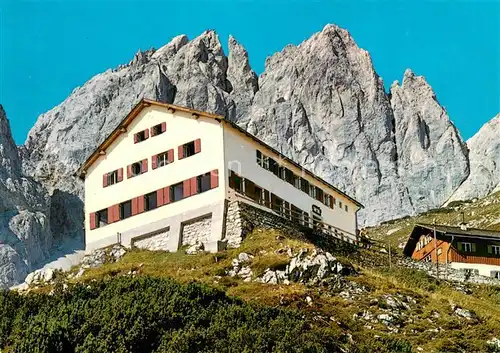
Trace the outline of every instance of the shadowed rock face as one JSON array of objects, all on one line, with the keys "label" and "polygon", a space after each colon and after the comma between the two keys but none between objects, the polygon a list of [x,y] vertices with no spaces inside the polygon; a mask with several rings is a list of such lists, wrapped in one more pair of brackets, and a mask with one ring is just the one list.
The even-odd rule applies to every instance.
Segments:
[{"label": "shadowed rock face", "polygon": [[0,104],[0,289],[23,280],[34,264],[43,261],[48,255],[48,251],[52,244],[52,238],[49,228],[48,213],[49,215],[50,199],[48,193],[42,186],[31,179],[22,175],[21,165],[16,146],[12,138],[9,124],[2,106]]},{"label": "shadowed rock face", "polygon": [[[360,214],[360,224],[371,224],[440,206],[469,175],[468,150],[424,78],[407,71],[401,85],[393,84],[390,95],[385,93],[381,78],[375,72],[369,54],[358,47],[348,32],[334,25],[329,25],[298,46],[288,46],[267,59],[265,70],[259,78],[250,68],[247,51],[233,38],[229,37],[229,52],[227,57],[215,32],[209,30],[191,41],[182,34],[160,49],[137,53],[131,62],[98,75],[74,90],[66,100],[39,118],[20,151],[24,173],[42,183],[50,192],[52,203],[47,202],[51,223],[49,237],[81,236],[83,225],[83,183],[71,175],[118,124],[136,103],[143,97],[190,107],[224,115],[286,155],[358,199],[367,207]],[[9,168],[19,170],[21,162],[15,152],[9,152]],[[16,150],[12,142],[5,150]]]},{"label": "shadowed rock face", "polygon": [[457,200],[466,200],[486,196],[492,192],[500,191],[500,162],[500,114],[497,114],[494,118],[484,125],[472,138],[467,141],[467,145],[469,149],[470,174],[465,181],[452,196],[450,201]]}]

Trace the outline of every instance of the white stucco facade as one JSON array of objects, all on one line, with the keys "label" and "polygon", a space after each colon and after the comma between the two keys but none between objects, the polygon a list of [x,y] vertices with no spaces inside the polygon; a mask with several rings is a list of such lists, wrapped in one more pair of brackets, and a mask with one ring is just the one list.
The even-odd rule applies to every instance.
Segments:
[{"label": "white stucco facade", "polygon": [[[224,132],[224,153],[227,170],[231,170],[287,201],[306,212],[312,217],[312,209],[313,205],[320,207],[322,221],[337,228],[344,234],[354,239],[356,234],[357,224],[357,212],[360,207],[355,203],[327,185],[305,173],[298,167],[282,158],[279,154],[275,153],[253,139],[234,129],[226,128]],[[258,165],[256,161],[256,150],[280,162],[280,164],[302,178],[335,198],[335,204],[333,209],[299,189]],[[231,193],[230,188],[226,177],[226,192]]]},{"label": "white stucco facade", "polygon": [[[219,187],[194,196],[147,211],[91,231],[89,218],[91,213],[177,183],[194,176],[218,169],[220,180],[224,180],[222,125],[214,119],[203,117],[194,120],[188,113],[178,112],[172,113],[164,108],[151,106],[142,110],[128,127],[126,132],[122,133],[96,162],[87,171],[85,179],[85,231],[87,248],[95,248],[116,241],[118,232],[123,235],[131,230],[169,218],[178,216],[196,209],[203,209],[214,204],[221,207],[225,196],[224,183],[219,183]],[[184,159],[178,160],[178,146],[199,138],[201,141],[201,152]],[[174,150],[174,163],[152,170],[150,157],[170,149]],[[162,123],[166,121],[166,131],[160,135],[151,137],[139,143],[134,143],[134,134]],[[129,164],[148,159],[148,171],[138,176],[127,179],[126,169]],[[103,188],[103,174],[119,169],[123,168],[124,172],[123,181]],[[141,235],[139,230],[136,234],[132,234],[128,239]],[[177,245],[174,240],[172,249]]]},{"label": "white stucco facade", "polygon": [[[321,210],[321,221],[341,231],[343,235],[355,239],[359,204],[318,178],[302,171],[300,167],[284,159],[277,153],[254,138],[246,134],[230,123],[211,115],[192,111],[186,108],[157,104],[153,102],[142,107],[134,117],[122,124],[118,132],[102,144],[80,170],[80,174],[85,180],[85,225],[86,247],[88,251],[120,242],[126,246],[146,246],[156,249],[175,251],[182,246],[196,241],[196,232],[204,233],[199,237],[207,250],[217,251],[224,237],[225,217],[228,202],[234,192],[229,185],[229,176],[231,170],[311,215],[314,205]],[[107,224],[93,224],[96,212],[120,205],[125,202],[165,188],[176,184],[210,172],[213,179],[214,171],[218,172],[216,186],[211,185],[210,189],[173,202],[166,203],[148,211],[142,211],[124,219],[114,211],[117,218]],[[278,161],[285,167],[335,198],[336,204],[331,208],[257,164],[256,159],[256,149]],[[140,142],[134,141],[134,135],[163,123],[167,124],[165,132]],[[179,146],[199,139],[200,151],[186,158],[179,159]],[[152,169],[152,157],[173,149],[173,161],[167,165]],[[147,170],[140,175],[129,177],[126,166],[147,159]],[[103,176],[118,169],[123,169],[123,180],[108,186],[103,185]]]},{"label": "white stucco facade", "polygon": [[500,266],[497,265],[485,264],[466,263],[460,262],[452,262],[449,267],[460,270],[464,270],[469,269],[469,270],[478,271],[478,274],[482,276],[490,277],[494,277],[492,273],[493,272],[500,272]]}]

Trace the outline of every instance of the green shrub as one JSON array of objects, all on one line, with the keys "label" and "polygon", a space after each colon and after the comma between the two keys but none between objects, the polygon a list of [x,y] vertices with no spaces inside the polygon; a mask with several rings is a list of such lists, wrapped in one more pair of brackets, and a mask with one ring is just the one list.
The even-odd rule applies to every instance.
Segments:
[{"label": "green shrub", "polygon": [[21,297],[17,293],[0,293],[0,347],[8,347],[9,352],[185,352],[333,352],[339,351],[338,338],[329,327],[312,327],[300,313],[294,311],[253,305],[226,296],[224,292],[199,284],[181,285],[171,280],[142,277],[136,279],[121,277],[106,281],[100,281],[88,286],[79,284],[64,292],[60,289],[55,295],[31,294]]}]

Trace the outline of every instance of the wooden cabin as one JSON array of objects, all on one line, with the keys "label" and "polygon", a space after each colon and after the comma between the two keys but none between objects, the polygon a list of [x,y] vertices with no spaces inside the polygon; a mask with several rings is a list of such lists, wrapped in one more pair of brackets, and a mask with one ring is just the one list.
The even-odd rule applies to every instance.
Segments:
[{"label": "wooden cabin", "polygon": [[500,278],[500,232],[482,229],[469,228],[463,224],[459,227],[455,227],[443,225],[421,224],[416,224],[411,233],[404,249],[404,254],[418,261],[444,264],[452,268],[470,271],[485,276]]}]

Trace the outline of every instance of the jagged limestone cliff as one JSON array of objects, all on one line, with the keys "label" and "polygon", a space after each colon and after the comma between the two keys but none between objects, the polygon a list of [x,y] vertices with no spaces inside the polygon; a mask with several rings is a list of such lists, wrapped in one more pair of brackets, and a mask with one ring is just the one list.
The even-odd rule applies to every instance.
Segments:
[{"label": "jagged limestone cliff", "polygon": [[[360,214],[360,224],[371,224],[437,207],[450,198],[458,187],[466,188],[470,167],[467,147],[425,79],[407,70],[401,85],[394,83],[389,94],[385,92],[382,80],[375,71],[369,54],[358,46],[347,31],[334,25],[327,25],[323,30],[297,46],[290,45],[267,59],[264,72],[258,77],[250,66],[246,49],[230,36],[227,57],[215,31],[207,31],[191,41],[182,34],[160,49],[137,53],[129,63],[95,76],[81,87],[76,88],[64,102],[40,116],[20,150],[23,172],[43,184],[51,196],[41,212],[51,220],[47,237],[82,237],[83,219],[83,184],[72,175],[78,167],[140,99],[144,97],[217,113],[227,117],[293,159],[355,197],[367,207]],[[21,161],[17,158],[11,162],[19,168]],[[44,189],[39,195],[47,196]]]}]

